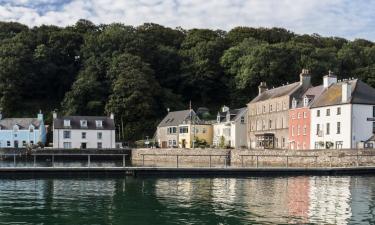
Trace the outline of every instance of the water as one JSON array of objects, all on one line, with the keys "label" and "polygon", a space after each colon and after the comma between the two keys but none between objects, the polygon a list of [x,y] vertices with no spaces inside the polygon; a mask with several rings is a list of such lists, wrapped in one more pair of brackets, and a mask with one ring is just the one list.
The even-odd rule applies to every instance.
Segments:
[{"label": "water", "polygon": [[150,178],[137,177],[103,178],[46,178],[24,179],[0,179],[0,224],[44,224],[48,225],[59,224],[154,224],[234,224],[284,224],[288,223],[303,224],[375,224],[375,176],[319,177],[260,177],[238,178]]}]

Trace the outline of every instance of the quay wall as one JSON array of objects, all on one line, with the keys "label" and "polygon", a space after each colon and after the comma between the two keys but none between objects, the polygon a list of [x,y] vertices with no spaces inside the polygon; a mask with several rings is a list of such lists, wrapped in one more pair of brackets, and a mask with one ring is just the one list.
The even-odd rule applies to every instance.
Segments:
[{"label": "quay wall", "polygon": [[[144,162],[165,163],[171,163],[172,166],[176,161],[176,155],[179,155],[179,162],[184,163],[199,163],[205,165],[209,164],[209,157],[206,155],[227,155],[227,164],[236,167],[257,167],[255,166],[264,167],[270,166],[279,167],[285,167],[288,162],[288,167],[315,167],[356,166],[358,161],[359,166],[371,166],[375,165],[375,150],[367,149],[313,150],[257,150],[235,149],[178,149],[174,148],[170,149],[161,149],[156,148],[152,149],[132,149],[132,162],[136,165],[144,160]],[[211,164],[222,164],[226,162],[223,156],[211,156]]]}]

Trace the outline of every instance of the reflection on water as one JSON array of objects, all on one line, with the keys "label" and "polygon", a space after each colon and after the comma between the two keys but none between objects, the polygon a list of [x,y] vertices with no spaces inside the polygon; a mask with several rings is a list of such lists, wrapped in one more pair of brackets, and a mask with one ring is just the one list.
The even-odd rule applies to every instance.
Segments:
[{"label": "reflection on water", "polygon": [[279,223],[340,224],[375,224],[375,176],[369,177],[293,177],[239,178],[139,178],[127,177],[121,178],[81,179],[77,178],[59,179],[0,180],[0,224],[133,224],[275,224]]}]

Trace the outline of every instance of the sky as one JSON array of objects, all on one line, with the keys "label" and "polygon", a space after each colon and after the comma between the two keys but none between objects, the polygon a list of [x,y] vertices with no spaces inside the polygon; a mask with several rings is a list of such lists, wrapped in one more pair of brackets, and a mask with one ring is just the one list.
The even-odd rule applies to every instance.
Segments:
[{"label": "sky", "polygon": [[237,26],[264,27],[282,27],[299,34],[308,34],[317,33],[323,36],[337,36],[349,39],[362,38],[375,41],[375,0],[0,0],[0,21],[14,21],[33,26],[38,26],[44,24],[51,24],[61,26],[71,25],[80,19],[87,19],[97,24],[117,22],[136,26],[147,22],[151,22],[174,28],[181,27],[185,29],[196,28],[204,28],[228,30]]}]

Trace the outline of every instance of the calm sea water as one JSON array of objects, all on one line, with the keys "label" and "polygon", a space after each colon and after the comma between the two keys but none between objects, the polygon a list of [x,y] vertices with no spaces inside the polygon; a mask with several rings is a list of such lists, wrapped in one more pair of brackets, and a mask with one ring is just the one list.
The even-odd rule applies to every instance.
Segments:
[{"label": "calm sea water", "polygon": [[260,177],[238,178],[139,178],[130,177],[118,178],[88,178],[4,179],[0,180],[0,224],[44,224],[48,225],[57,224],[71,225],[78,224],[178,224],[282,224],[290,223],[303,224],[375,224],[375,176],[353,177]]}]

